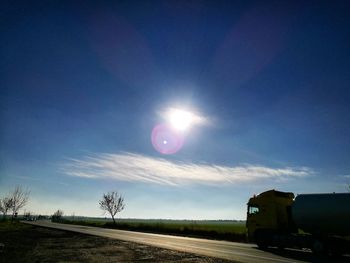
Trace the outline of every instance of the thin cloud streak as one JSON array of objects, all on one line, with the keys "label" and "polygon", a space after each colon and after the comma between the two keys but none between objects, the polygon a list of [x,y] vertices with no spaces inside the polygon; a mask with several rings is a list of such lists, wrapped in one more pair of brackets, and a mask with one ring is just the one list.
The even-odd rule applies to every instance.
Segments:
[{"label": "thin cloud streak", "polygon": [[64,164],[63,169],[64,173],[71,176],[87,178],[105,178],[131,182],[139,182],[165,185],[204,184],[215,185],[240,183],[270,179],[281,180],[309,176],[314,172],[311,169],[306,167],[293,168],[289,167],[281,168],[272,168],[263,166],[253,165],[233,166],[235,167],[217,165],[201,164],[186,162],[177,162],[168,160],[161,158],[155,158],[133,153],[121,153],[119,154],[98,154],[91,156],[87,156],[82,159],[68,159],[68,162]]},{"label": "thin cloud streak", "polygon": [[173,112],[183,112],[188,113],[188,114],[192,120],[190,121],[194,122],[191,124],[202,125],[208,125],[209,123],[209,119],[203,116],[194,110],[188,109],[182,109],[174,108],[170,107],[163,111],[158,112],[159,115],[164,119],[168,121],[170,120],[172,116],[171,115],[175,113]]}]

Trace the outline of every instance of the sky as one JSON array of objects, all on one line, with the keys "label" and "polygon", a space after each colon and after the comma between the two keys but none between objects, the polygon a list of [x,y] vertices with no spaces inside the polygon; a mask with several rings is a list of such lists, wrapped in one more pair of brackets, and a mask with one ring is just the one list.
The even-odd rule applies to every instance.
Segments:
[{"label": "sky", "polygon": [[[39,214],[51,214],[59,208],[67,215],[105,216],[97,204],[103,193],[116,190],[125,197],[126,208],[117,216],[124,218],[213,219],[245,219],[247,200],[253,195],[272,189],[296,193],[347,192],[350,178],[350,5],[347,1],[95,1],[5,1],[1,8],[0,81],[0,197],[19,184],[31,191],[30,201],[24,209]],[[176,117],[173,112],[184,113]]]}]

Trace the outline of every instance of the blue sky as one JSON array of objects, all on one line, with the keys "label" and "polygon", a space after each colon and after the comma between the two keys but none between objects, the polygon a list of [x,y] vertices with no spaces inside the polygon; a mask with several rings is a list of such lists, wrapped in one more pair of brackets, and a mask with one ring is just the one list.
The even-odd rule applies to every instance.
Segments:
[{"label": "blue sky", "polygon": [[[5,194],[16,185],[20,184],[31,189],[31,203],[25,208],[36,213],[50,214],[60,208],[67,214],[103,216],[97,202],[104,192],[118,190],[125,196],[126,206],[120,217],[194,219],[244,219],[247,199],[253,194],[272,189],[301,193],[318,192],[345,192],[350,181],[350,48],[350,7],[348,1],[282,1],[157,1],[79,2],[61,1],[24,3],[9,1],[1,10],[0,79],[1,119],[0,142],[0,195]],[[171,108],[186,109],[203,121],[194,124],[181,136],[183,143],[171,154],[161,154],[152,144],[151,135],[154,127],[168,124],[166,113]]]}]

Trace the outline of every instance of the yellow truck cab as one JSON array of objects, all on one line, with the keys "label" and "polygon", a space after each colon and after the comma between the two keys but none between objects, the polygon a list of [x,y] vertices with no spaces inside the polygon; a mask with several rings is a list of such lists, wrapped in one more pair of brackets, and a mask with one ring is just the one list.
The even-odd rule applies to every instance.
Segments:
[{"label": "yellow truck cab", "polygon": [[289,193],[273,190],[269,190],[249,199],[248,205],[246,226],[248,231],[248,237],[250,241],[255,241],[259,247],[264,248],[266,247],[266,243],[269,243],[268,237],[272,237],[274,233],[284,233],[293,231],[294,226],[291,220],[291,207],[294,198],[294,194],[289,192]]}]

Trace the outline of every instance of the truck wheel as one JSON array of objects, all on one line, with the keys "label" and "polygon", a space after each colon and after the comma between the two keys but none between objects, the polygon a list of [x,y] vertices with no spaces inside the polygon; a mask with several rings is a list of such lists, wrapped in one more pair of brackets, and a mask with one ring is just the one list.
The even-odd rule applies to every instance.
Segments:
[{"label": "truck wheel", "polygon": [[334,250],[330,250],[330,254],[335,257],[341,257],[344,253],[345,255],[345,252],[340,250],[332,249]]},{"label": "truck wheel", "polygon": [[312,245],[312,249],[313,253],[318,254],[325,254],[327,250],[326,249],[324,242],[321,241],[317,239],[315,240],[314,241]]},{"label": "truck wheel", "polygon": [[264,244],[264,241],[257,240],[257,244],[258,248],[262,250],[265,250],[269,247],[268,246],[265,242]]},{"label": "truck wheel", "polygon": [[283,251],[285,248],[285,246],[281,245],[279,245],[277,246],[280,251]]},{"label": "truck wheel", "polygon": [[256,232],[255,236],[255,240],[257,245],[259,249],[264,250],[268,248],[267,234],[263,231],[260,231]]}]

